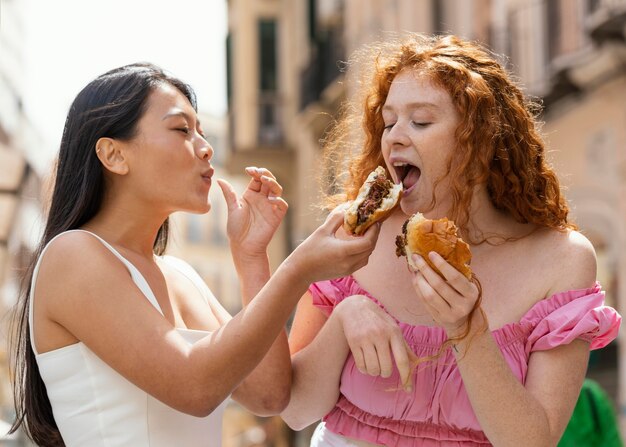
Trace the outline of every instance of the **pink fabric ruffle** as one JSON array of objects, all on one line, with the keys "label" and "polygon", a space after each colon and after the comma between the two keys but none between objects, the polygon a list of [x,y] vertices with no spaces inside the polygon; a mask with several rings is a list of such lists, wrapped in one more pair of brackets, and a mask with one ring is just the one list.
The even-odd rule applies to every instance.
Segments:
[{"label": "pink fabric ruffle", "polygon": [[575,339],[580,338],[591,343],[591,350],[602,348],[617,337],[621,321],[621,317],[613,308],[604,306],[604,293],[598,283],[593,288],[569,291],[556,294],[532,307],[522,319],[521,323],[529,322],[533,327],[527,341],[527,352],[546,350],[569,343]]},{"label": "pink fabric ruffle", "polygon": [[430,423],[387,419],[367,413],[349,402],[345,397],[341,396],[336,406],[324,419],[327,428],[331,431],[350,438],[365,440],[369,442],[386,446],[418,447],[433,446],[470,446],[474,447],[481,446],[492,446],[482,431],[466,429],[458,429]]},{"label": "pink fabric ruffle", "polygon": [[[346,360],[341,381],[341,397],[335,408],[324,419],[330,431],[374,443],[401,447],[423,445],[428,439],[444,443],[434,445],[489,445],[473,412],[452,352],[445,352],[436,361],[420,365],[414,374],[412,395],[400,390],[397,370],[387,379],[360,374],[351,356]],[[604,347],[617,336],[621,321],[620,315],[613,309],[604,305],[604,295],[598,283],[592,288],[559,293],[538,302],[518,321],[493,330],[492,334],[511,370],[521,383],[525,382],[529,358],[532,352],[546,350],[580,339],[590,342],[591,350]],[[367,296],[384,309],[380,302],[361,287],[352,276],[335,280],[319,282],[310,287],[314,305],[329,316],[334,306],[350,295],[360,294]],[[406,324],[397,320],[408,344],[419,358],[435,354],[446,339],[444,328]]]}]

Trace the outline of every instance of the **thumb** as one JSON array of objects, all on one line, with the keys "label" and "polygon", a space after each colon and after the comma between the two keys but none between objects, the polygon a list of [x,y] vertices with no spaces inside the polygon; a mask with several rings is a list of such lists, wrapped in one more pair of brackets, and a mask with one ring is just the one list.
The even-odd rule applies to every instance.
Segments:
[{"label": "thumb", "polygon": [[227,204],[228,210],[229,212],[235,210],[239,208],[239,199],[234,189],[230,183],[222,179],[218,179],[217,181],[222,191],[224,197]]},{"label": "thumb", "polygon": [[334,235],[341,226],[343,226],[345,213],[348,207],[348,204],[342,204],[333,209],[326,219],[322,227],[329,234]]}]

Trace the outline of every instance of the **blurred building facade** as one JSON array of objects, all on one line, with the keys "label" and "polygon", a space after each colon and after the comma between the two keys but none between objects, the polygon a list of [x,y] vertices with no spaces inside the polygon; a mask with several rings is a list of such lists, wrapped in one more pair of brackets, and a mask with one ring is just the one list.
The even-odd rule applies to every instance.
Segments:
[{"label": "blurred building facade", "polygon": [[[286,227],[288,239],[283,256],[318,226],[321,213],[314,205],[318,199],[317,175],[321,158],[320,140],[338,113],[338,107],[351,93],[340,67],[353,50],[366,43],[383,37],[387,31],[417,31],[427,33],[452,33],[481,42],[503,57],[502,61],[520,80],[528,94],[542,100],[545,108],[543,117],[550,158],[565,185],[574,220],[596,247],[599,267],[598,276],[607,292],[607,301],[622,313],[626,312],[626,170],[626,0],[229,0],[229,33],[227,45],[230,152],[226,167],[234,172],[247,164],[265,166],[276,172],[290,204]],[[626,341],[620,333],[619,340],[593,356],[588,373],[597,378],[615,400],[622,425],[622,432],[626,434]]]},{"label": "blurred building facade", "polygon": [[14,415],[12,393],[9,378],[7,345],[9,313],[16,300],[20,282],[20,274],[27,266],[41,230],[41,217],[42,175],[36,171],[36,162],[34,158],[40,139],[36,130],[25,114],[22,100],[24,89],[23,43],[25,38],[23,3],[15,1],[2,2],[2,32],[0,36],[0,257],[0,313],[2,317],[0,328],[0,445],[28,445],[21,434],[4,436],[8,429],[4,422],[11,422]]}]

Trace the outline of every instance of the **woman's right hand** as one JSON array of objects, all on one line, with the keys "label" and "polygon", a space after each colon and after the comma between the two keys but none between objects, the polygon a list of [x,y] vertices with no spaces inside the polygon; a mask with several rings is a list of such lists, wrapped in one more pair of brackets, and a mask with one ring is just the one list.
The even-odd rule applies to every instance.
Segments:
[{"label": "woman's right hand", "polygon": [[348,275],[366,265],[369,257],[375,247],[380,228],[379,224],[375,224],[371,227],[361,236],[350,237],[346,239],[336,238],[336,233],[342,225],[344,220],[345,206],[339,206],[330,213],[325,222],[295,249],[288,259],[295,266],[299,273],[309,284],[322,280],[331,279]]},{"label": "woman's right hand", "polygon": [[341,301],[332,312],[340,319],[345,337],[354,359],[356,367],[364,374],[386,378],[391,377],[394,362],[398,370],[402,385],[407,391],[411,391],[412,385],[410,378],[413,362],[417,358],[406,342],[399,326],[395,319],[368,297],[361,295],[353,295]]}]

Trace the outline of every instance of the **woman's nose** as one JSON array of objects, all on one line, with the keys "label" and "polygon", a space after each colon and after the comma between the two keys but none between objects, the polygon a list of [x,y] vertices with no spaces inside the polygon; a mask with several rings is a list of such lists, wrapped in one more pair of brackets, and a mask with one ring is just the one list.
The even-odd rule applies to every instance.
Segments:
[{"label": "woman's nose", "polygon": [[214,150],[210,144],[204,138],[200,137],[198,139],[196,151],[197,151],[198,157],[204,160],[210,160],[214,154]]},{"label": "woman's nose", "polygon": [[406,145],[410,143],[410,141],[406,129],[407,124],[399,121],[390,128],[386,135],[386,142],[389,144],[397,144]]}]

